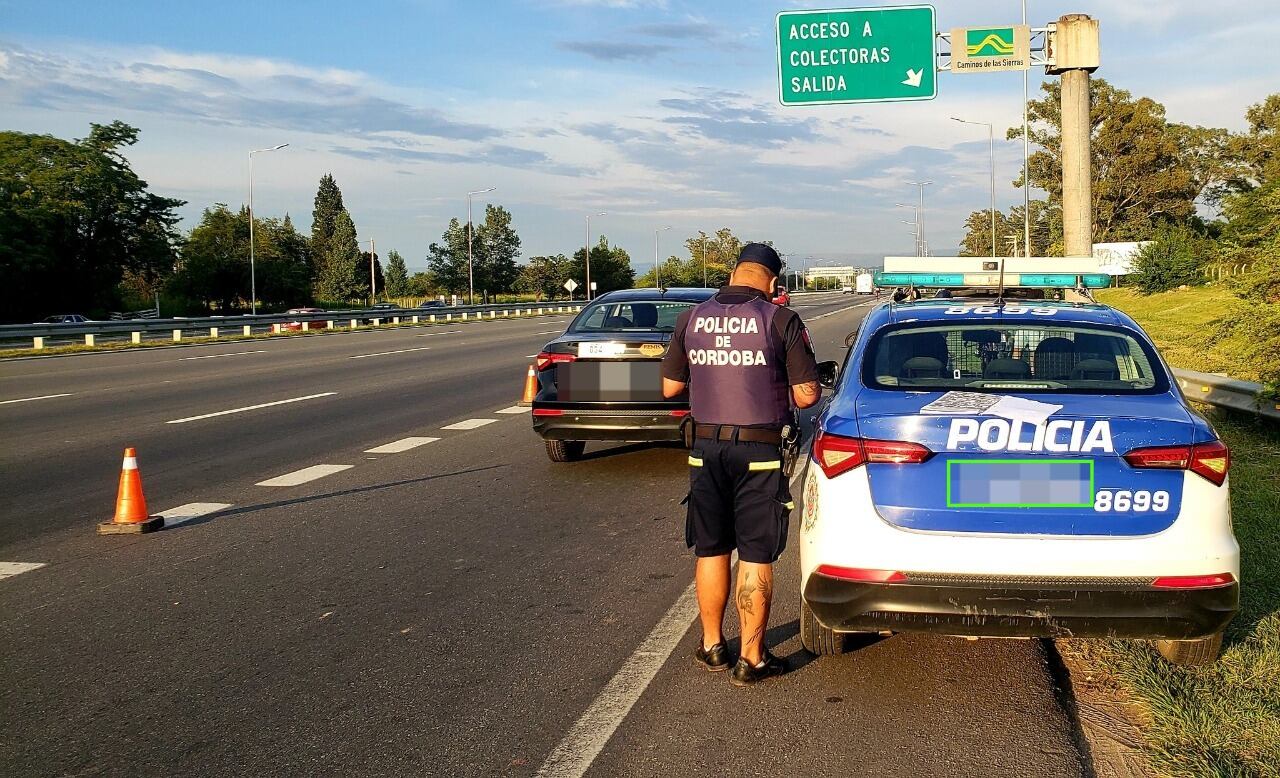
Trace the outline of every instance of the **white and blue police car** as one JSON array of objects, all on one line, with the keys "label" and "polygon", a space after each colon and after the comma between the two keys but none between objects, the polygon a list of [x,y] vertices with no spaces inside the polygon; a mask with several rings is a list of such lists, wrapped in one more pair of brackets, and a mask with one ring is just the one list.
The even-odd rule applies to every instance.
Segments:
[{"label": "white and blue police car", "polygon": [[[1220,652],[1223,630],[1239,607],[1239,548],[1232,531],[1229,497],[1229,452],[1208,422],[1190,407],[1147,335],[1127,314],[1093,302],[1085,290],[1108,285],[1108,275],[1010,273],[1000,297],[1033,296],[1054,287],[1083,291],[1082,303],[973,297],[957,287],[952,296],[887,303],[870,312],[847,343],[851,348],[838,372],[832,362],[824,380],[836,391],[818,418],[803,487],[801,538],[802,643],[816,655],[839,653],[844,633],[923,631],[970,637],[1109,637],[1153,640],[1164,658],[1178,664],[1210,664]],[[881,273],[875,281],[880,286],[963,287],[963,273]]]}]

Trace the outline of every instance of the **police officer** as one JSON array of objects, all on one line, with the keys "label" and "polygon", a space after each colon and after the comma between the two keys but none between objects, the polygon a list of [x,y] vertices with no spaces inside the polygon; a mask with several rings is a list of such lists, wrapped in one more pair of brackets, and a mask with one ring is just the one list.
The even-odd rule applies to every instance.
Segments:
[{"label": "police officer", "polygon": [[686,541],[697,557],[696,582],[703,634],[694,658],[710,671],[725,671],[733,662],[723,638],[722,625],[730,590],[730,553],[737,549],[739,562],[735,602],[742,630],[740,655],[729,678],[735,685],[747,686],[785,672],[785,664],[768,651],[764,642],[773,589],[772,564],[785,548],[791,499],[783,466],[783,428],[793,425],[793,407],[808,408],[821,398],[815,356],[804,325],[795,311],[769,302],[783,265],[777,252],[767,244],[751,243],[742,249],[728,286],[678,318],[662,368],[664,395],[673,398],[688,389],[695,428],[690,456],[690,489],[687,499]]}]

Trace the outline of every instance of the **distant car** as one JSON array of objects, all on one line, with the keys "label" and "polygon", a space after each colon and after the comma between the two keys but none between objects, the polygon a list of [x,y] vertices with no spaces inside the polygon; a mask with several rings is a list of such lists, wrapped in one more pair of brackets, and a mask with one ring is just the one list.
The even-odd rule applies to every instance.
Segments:
[{"label": "distant car", "polygon": [[80,314],[61,314],[47,317],[39,323],[59,324],[60,323],[80,323],[91,322],[92,320]]},{"label": "distant car", "polygon": [[441,308],[447,307],[444,301],[436,299],[429,299],[431,300],[426,300],[415,306],[420,309]]},{"label": "distant car", "polygon": [[369,309],[376,310],[396,310],[401,309],[401,306],[395,303],[384,301],[373,304]]},{"label": "distant car", "polygon": [[774,295],[771,301],[776,305],[785,306],[790,306],[790,297],[788,289],[780,285],[776,290]]},{"label": "distant car", "polygon": [[844,285],[841,289],[841,294],[854,294],[854,288],[849,285]]},{"label": "distant car", "polygon": [[855,280],[856,290],[857,294],[874,294],[874,276],[869,273],[864,273],[857,276]]},{"label": "distant car", "polygon": [[543,346],[534,365],[538,389],[532,401],[532,428],[544,441],[549,459],[564,463],[581,458],[588,440],[628,442],[680,440],[681,425],[690,412],[687,397],[663,398],[660,365],[680,314],[712,296],[716,290],[692,288],[618,290],[601,296],[586,306],[571,323],[565,333]]},{"label": "distant car", "polygon": [[[312,307],[301,307],[287,310],[284,315],[303,315],[324,313],[325,309]],[[302,331],[302,321],[292,321],[280,324],[280,329],[286,331]]]}]

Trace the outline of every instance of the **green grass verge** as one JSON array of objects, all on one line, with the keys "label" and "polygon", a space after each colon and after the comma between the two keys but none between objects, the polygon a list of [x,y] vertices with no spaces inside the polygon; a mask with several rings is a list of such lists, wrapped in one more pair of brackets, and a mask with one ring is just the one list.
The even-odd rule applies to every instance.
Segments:
[{"label": "green grass verge", "polygon": [[[1218,409],[1203,410],[1232,451],[1231,494],[1234,528],[1242,549],[1242,610],[1229,627],[1223,655],[1213,667],[1181,668],[1168,665],[1147,644],[1120,641],[1068,642],[1064,647],[1102,671],[1149,715],[1143,727],[1146,748],[1159,774],[1179,776],[1280,776],[1280,425]],[[1131,314],[1152,335],[1171,365],[1249,379],[1239,364],[1231,361],[1231,342],[1214,339],[1210,324],[1231,298],[1221,289],[1202,288],[1142,297],[1127,290],[1107,290],[1099,299]]]}]

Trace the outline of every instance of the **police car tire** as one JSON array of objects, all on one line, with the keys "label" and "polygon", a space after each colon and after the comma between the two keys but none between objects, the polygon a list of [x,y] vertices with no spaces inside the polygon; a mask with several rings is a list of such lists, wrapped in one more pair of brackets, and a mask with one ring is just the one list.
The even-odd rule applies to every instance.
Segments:
[{"label": "police car tire", "polygon": [[820,656],[837,655],[843,653],[844,641],[844,635],[822,626],[816,618],[807,602],[802,599],[801,606],[800,626],[801,640],[803,647],[811,653]]},{"label": "police car tire", "polygon": [[545,440],[546,453],[552,462],[571,462],[581,458],[585,449],[586,441]]},{"label": "police car tire", "polygon": [[1205,638],[1193,640],[1155,640],[1156,649],[1164,659],[1173,664],[1183,666],[1202,666],[1214,664],[1220,653],[1224,634],[1220,632]]}]

